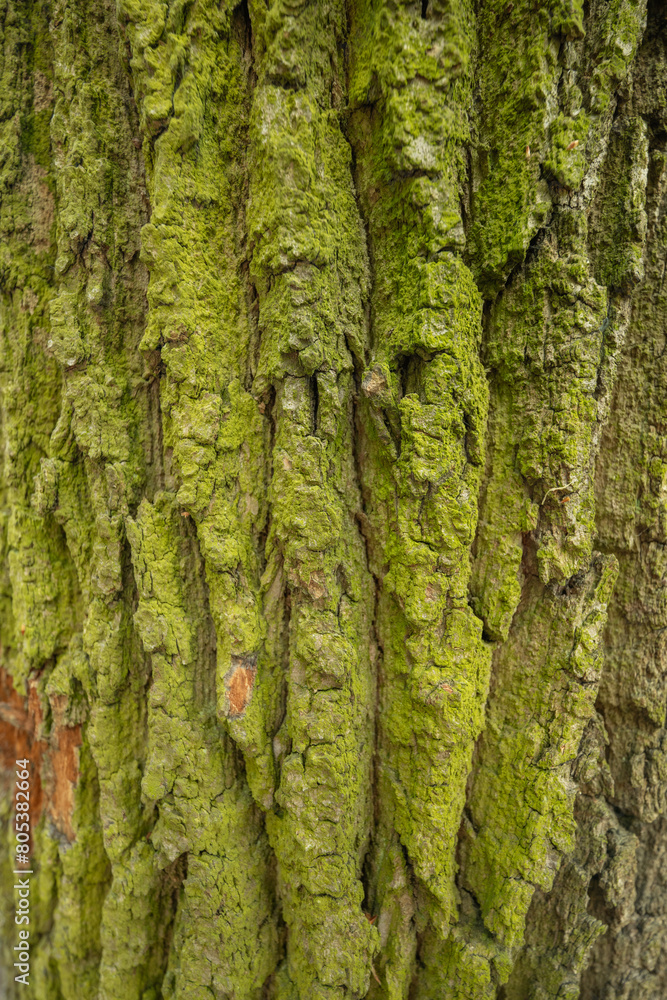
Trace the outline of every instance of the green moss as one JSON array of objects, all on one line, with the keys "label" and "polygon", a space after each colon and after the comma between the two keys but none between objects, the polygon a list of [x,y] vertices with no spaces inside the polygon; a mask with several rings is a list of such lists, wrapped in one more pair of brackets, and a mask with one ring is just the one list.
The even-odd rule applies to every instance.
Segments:
[{"label": "green moss", "polygon": [[591,20],[585,45],[586,53],[591,62],[591,70],[587,87],[589,91],[591,112],[602,116],[609,106],[615,89],[626,77],[634,59],[646,25],[646,5],[639,0],[613,0],[607,4],[596,6],[595,15]]},{"label": "green moss", "polygon": [[[99,808],[99,787],[94,763],[84,734],[82,746],[76,751],[78,759],[78,779],[74,796],[74,808],[71,820],[75,838],[70,844],[65,836],[53,830],[60,842],[58,851],[59,867],[57,886],[57,904],[53,913],[53,931],[51,937],[50,958],[57,968],[60,992],[65,1000],[81,997],[90,1000],[98,995],[100,954],[100,921],[103,901],[109,885],[110,871],[103,844]],[[48,847],[38,864],[49,863]]]},{"label": "green moss", "polygon": [[641,118],[624,119],[621,126],[614,129],[610,141],[610,147],[594,211],[589,243],[598,280],[617,289],[628,289],[644,278],[643,247],[646,236],[647,223],[645,205],[649,155],[647,126]]},{"label": "green moss", "polygon": [[[647,244],[647,228],[658,215],[664,155],[651,149],[658,117],[646,102],[656,80],[635,60],[645,10],[635,1],[470,4],[457,0],[413,4],[225,5],[122,0],[17,9],[7,0],[0,8],[0,638],[3,661],[21,692],[37,681],[46,783],[62,726],[82,726],[71,841],[47,816],[36,838],[34,996],[40,1000],[87,996],[112,1000],[469,998],[571,993],[600,924],[585,911],[591,876],[614,908],[627,901],[637,842],[592,795],[611,795],[650,824],[662,809],[661,688],[650,669],[636,682],[623,645],[628,628],[642,664],[658,658],[665,460],[661,448],[660,381],[636,376],[659,369],[659,341],[621,355],[633,293],[638,327],[660,328],[660,292],[642,298],[644,268],[660,288],[662,235]],[[615,572],[614,558],[595,555],[600,530],[604,552],[643,545],[637,565],[627,554],[610,630],[611,669],[602,691],[610,732],[609,766],[591,706],[598,690],[600,637]],[[609,439],[595,479],[601,436],[613,402],[616,438],[633,401],[612,393],[619,370],[651,415],[614,466]],[[592,836],[576,845],[571,764],[583,732],[590,815],[579,819]],[[539,958],[562,924],[574,929],[554,960]]]},{"label": "green moss", "polygon": [[[432,930],[426,935],[422,948],[425,959],[425,970],[416,980],[414,989],[417,1000],[426,1000],[430,997],[441,995],[457,1000],[492,1000],[497,994],[498,976],[492,970],[492,960],[498,958],[498,950],[491,937],[478,927],[472,930],[466,925],[463,933],[454,927],[444,943],[439,935]],[[463,894],[463,907],[471,908],[470,898]]]},{"label": "green moss", "polygon": [[[480,13],[478,70],[480,90],[477,150],[474,157],[472,211],[468,250],[471,266],[483,293],[490,298],[497,294],[513,268],[523,260],[531,239],[550,219],[552,198],[560,199],[559,189],[576,190],[603,150],[610,124],[610,95],[627,74],[644,27],[645,5],[629,0],[591,7],[585,24],[580,2],[552,3],[535,8],[527,2],[508,4],[501,0],[485,4]],[[584,75],[579,72],[584,60],[588,68]]]},{"label": "green moss", "polygon": [[480,13],[478,69],[480,92],[477,152],[473,176],[472,222],[468,249],[472,268],[484,292],[490,297],[497,292],[513,267],[522,260],[533,234],[547,221],[551,206],[548,188],[541,174],[540,163],[544,155],[544,124],[559,74],[557,31],[567,27],[568,33],[574,26],[569,18],[562,22],[563,11],[555,12],[553,25],[550,5],[540,5],[537,10],[528,2],[515,3],[510,6],[498,0],[484,5]]},{"label": "green moss", "polygon": [[586,170],[585,146],[590,126],[589,116],[582,110],[574,117],[560,112],[550,125],[550,148],[543,162],[543,169],[553,180],[563,187],[573,191],[581,185]]},{"label": "green moss", "polygon": [[[353,50],[351,138],[357,159],[357,183],[368,228],[375,281],[372,298],[372,352],[362,382],[360,463],[371,565],[380,585],[375,625],[381,650],[379,735],[379,819],[372,891],[381,906],[379,924],[385,947],[378,962],[391,997],[407,996],[415,953],[414,930],[403,921],[404,907],[386,884],[386,862],[379,861],[395,828],[417,881],[416,928],[442,939],[456,916],[455,849],[473,746],[482,728],[491,657],[481,637],[482,626],[467,604],[469,553],[477,523],[477,498],[484,455],[488,392],[478,353],[481,337],[481,300],[471,273],[459,255],[465,244],[459,191],[465,174],[464,144],[470,137],[465,111],[471,98],[471,69],[474,52],[472,11],[458,3],[421,21],[414,11],[356,6],[352,26]],[[395,927],[399,939],[389,942],[386,926]],[[371,101],[375,104],[372,115],[356,107]],[[441,34],[446,14],[455,31]]]},{"label": "green moss", "polygon": [[[142,500],[136,521],[127,522],[140,601],[134,618],[145,649],[152,655],[152,682],[148,706],[148,753],[141,781],[144,800],[158,805],[158,819],[150,834],[150,856],[143,861],[135,848],[127,874],[136,880],[144,869],[142,893],[150,906],[151,880],[157,869],[165,870],[180,857],[186,858],[187,875],[180,893],[168,968],[163,990],[165,996],[194,996],[204,983],[214,995],[259,998],[263,984],[275,965],[276,935],[267,865],[267,846],[258,809],[238,779],[233,755],[209,704],[212,664],[202,641],[206,623],[196,619],[197,609],[201,607],[201,580],[186,569],[193,559],[191,533],[169,494],[159,494],[154,505]],[[119,933],[118,919],[109,923],[109,932]]]},{"label": "green moss", "polygon": [[470,587],[473,609],[483,620],[487,636],[494,641],[506,640],[520,598],[522,581],[523,536],[537,527],[540,506],[530,500],[530,492],[515,465],[516,448],[514,434],[517,418],[513,396],[509,383],[494,380],[491,384],[489,415],[489,439],[488,462],[483,490],[480,497],[480,515],[477,528],[476,549]]},{"label": "green moss", "polygon": [[337,5],[305,8],[293,17],[277,3],[268,13],[251,5],[258,74],[249,121],[249,194],[247,213],[251,277],[258,296],[259,359],[253,394],[274,394],[272,472],[268,495],[272,514],[266,545],[267,566],[264,577],[267,609],[289,594],[289,638],[269,635],[265,654],[258,657],[258,698],[264,698],[262,670],[285,669],[284,689],[285,715],[274,742],[278,774],[273,808],[267,815],[267,831],[278,861],[278,889],[287,928],[287,960],[279,983],[280,996],[361,997],[367,993],[377,934],[364,915],[361,870],[370,824],[373,669],[366,640],[372,616],[372,589],[363,540],[355,516],[360,504],[353,450],[353,367],[363,363],[365,330],[364,311],[367,270],[362,231],[352,188],[350,149],[341,133],[337,106],[343,75],[339,52],[343,36],[342,12]]},{"label": "green moss", "polygon": [[[465,844],[463,885],[473,892],[485,925],[499,943],[510,950],[523,942],[525,916],[536,885],[549,891],[560,857],[572,851],[575,825],[572,814],[573,789],[563,780],[591,714],[601,668],[600,639],[606,620],[606,609],[619,566],[613,557],[597,558],[591,570],[562,595],[547,595],[537,583],[528,590],[509,639],[500,652],[496,669],[498,693],[490,705],[487,727],[479,752],[479,766],[469,795],[470,821]],[[520,674],[512,668],[519,646],[531,652]],[[506,810],[506,801],[512,801],[512,810]]]},{"label": "green moss", "polygon": [[[492,312],[486,349],[487,362],[497,374],[499,403],[508,407],[501,419],[512,429],[504,446],[515,451],[509,469],[499,464],[487,492],[486,504],[517,505],[516,541],[506,560],[502,545],[485,544],[478,573],[497,575],[511,587],[521,561],[517,529],[525,531],[529,526],[520,513],[528,500],[516,474],[525,480],[530,498],[540,511],[538,560],[543,581],[568,579],[589,559],[593,540],[593,504],[590,461],[597,444],[598,374],[605,350],[605,319],[608,308],[605,291],[590,275],[586,250],[587,226],[582,213],[562,211],[558,215],[538,257],[524,268],[517,280],[498,301]],[[491,543],[491,532],[504,535],[504,528],[490,508],[485,516],[484,541]],[[518,492],[502,500],[509,474]],[[510,396],[507,387],[520,385],[521,391]]]}]

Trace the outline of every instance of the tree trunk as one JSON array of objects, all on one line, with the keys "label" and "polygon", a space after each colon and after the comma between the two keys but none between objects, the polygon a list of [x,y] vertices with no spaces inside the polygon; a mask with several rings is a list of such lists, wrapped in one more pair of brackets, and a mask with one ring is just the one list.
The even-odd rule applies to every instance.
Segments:
[{"label": "tree trunk", "polygon": [[[667,36],[663,0],[350,0],[244,0],[237,6],[200,0],[0,0],[0,822],[1,997],[14,1000],[651,1000],[667,994]],[[18,789],[29,771],[31,836],[19,835]],[[21,981],[20,952],[29,949],[29,974]]]}]

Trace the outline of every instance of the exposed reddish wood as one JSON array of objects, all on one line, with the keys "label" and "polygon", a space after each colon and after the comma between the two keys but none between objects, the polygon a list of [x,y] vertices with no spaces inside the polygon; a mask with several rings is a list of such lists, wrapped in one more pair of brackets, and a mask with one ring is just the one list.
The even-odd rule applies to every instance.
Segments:
[{"label": "exposed reddish wood", "polygon": [[237,716],[243,713],[250,699],[257,668],[253,665],[249,666],[241,665],[233,668],[227,682],[227,693],[229,704],[229,716]]},{"label": "exposed reddish wood", "polygon": [[74,793],[78,778],[79,768],[79,756],[78,749],[81,744],[81,726],[64,727],[57,730],[49,753],[50,779],[47,784],[47,807],[55,825],[71,842],[74,838],[74,831],[72,825],[72,819],[74,807]]},{"label": "exposed reddish wood", "polygon": [[16,760],[27,758],[32,764],[30,779],[30,799],[31,831],[39,819],[43,805],[41,774],[41,766],[44,744],[35,738],[37,723],[34,711],[34,701],[21,697],[14,689],[11,676],[0,666],[0,781],[9,792],[15,780]]},{"label": "exposed reddish wood", "polygon": [[31,680],[27,699],[17,693],[8,672],[0,667],[0,780],[9,791],[15,779],[15,760],[27,758],[31,762],[30,791],[31,826],[33,830],[39,820],[43,808],[47,809],[54,824],[69,840],[73,840],[72,816],[74,805],[74,793],[79,771],[78,750],[81,744],[81,726],[67,726],[64,722],[64,706],[66,699],[53,699],[53,725],[48,739],[41,738],[42,713],[36,681]]}]

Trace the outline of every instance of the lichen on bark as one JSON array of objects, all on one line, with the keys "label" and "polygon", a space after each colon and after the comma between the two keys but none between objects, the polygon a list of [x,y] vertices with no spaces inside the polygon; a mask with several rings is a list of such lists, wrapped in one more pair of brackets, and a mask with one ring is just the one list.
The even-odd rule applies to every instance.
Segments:
[{"label": "lichen on bark", "polygon": [[0,886],[3,997],[22,996],[12,978],[12,783],[15,758],[32,759],[33,857],[30,997],[48,1000],[531,1000],[663,997],[667,923],[660,892],[665,872],[664,491],[666,19],[659,1],[483,0],[213,2],[209,0],[2,0],[0,10]]}]

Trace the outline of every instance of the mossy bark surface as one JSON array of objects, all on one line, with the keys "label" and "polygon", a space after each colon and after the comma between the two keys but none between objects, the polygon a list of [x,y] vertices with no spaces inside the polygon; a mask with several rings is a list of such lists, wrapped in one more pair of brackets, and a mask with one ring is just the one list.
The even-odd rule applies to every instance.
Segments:
[{"label": "mossy bark surface", "polygon": [[[10,1000],[665,1000],[667,989],[667,181],[667,15],[661,0],[348,0],[117,0],[0,0],[0,994]],[[14,981],[14,760],[31,759],[32,862],[29,987]]]}]

